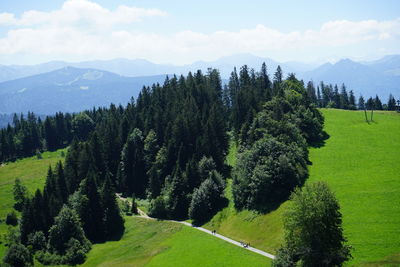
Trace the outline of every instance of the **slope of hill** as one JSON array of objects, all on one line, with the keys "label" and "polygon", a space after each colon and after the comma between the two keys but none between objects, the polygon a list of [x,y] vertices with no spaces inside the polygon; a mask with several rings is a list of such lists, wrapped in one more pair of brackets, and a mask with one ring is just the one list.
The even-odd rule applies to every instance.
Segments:
[{"label": "slope of hill", "polygon": [[140,77],[125,77],[112,73],[95,69],[82,69],[70,67],[66,67],[55,71],[10,81],[0,83],[0,112],[4,113],[23,112],[32,111],[39,114],[51,114],[58,111],[69,112],[76,112],[91,108],[94,106],[105,106],[111,103],[120,104],[125,104],[129,101],[131,97],[136,97],[144,85],[150,85],[154,83],[162,83],[165,79],[165,75]]},{"label": "slope of hill", "polygon": [[217,238],[174,222],[150,220],[136,217],[125,217],[125,225],[126,229],[124,235],[121,240],[108,242],[94,245],[88,256],[88,260],[81,266],[180,266],[262,266],[269,265],[271,261],[267,258],[225,242]]},{"label": "slope of hill", "polygon": [[[354,248],[353,254],[354,258],[349,265],[364,266],[383,266],[386,257],[388,263],[392,262],[397,267],[400,263],[400,234],[399,230],[400,220],[400,206],[395,203],[400,203],[400,160],[398,156],[400,132],[400,114],[385,112],[374,113],[374,123],[366,124],[363,112],[323,109],[326,121],[325,129],[330,137],[322,148],[311,148],[310,153],[311,166],[309,182],[320,180],[327,181],[339,200],[343,217],[344,230],[349,242]],[[262,215],[249,211],[235,212],[232,204],[217,214],[205,227],[211,229],[215,229],[222,234],[234,238],[248,241],[255,246],[270,252],[279,247],[282,237],[282,217],[287,201],[276,210],[268,214]],[[229,199],[230,192],[228,186],[227,194]]]}]

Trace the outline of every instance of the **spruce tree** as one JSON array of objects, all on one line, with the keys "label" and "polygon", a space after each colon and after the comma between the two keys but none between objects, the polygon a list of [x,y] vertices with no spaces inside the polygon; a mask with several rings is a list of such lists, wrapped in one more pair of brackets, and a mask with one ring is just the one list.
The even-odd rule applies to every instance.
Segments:
[{"label": "spruce tree", "polygon": [[96,174],[93,169],[90,169],[86,178],[82,182],[80,188],[80,193],[88,199],[82,205],[82,217],[81,217],[83,228],[88,239],[93,242],[99,242],[104,241],[105,237],[105,231],[103,218],[104,218],[102,205],[101,203],[101,199],[96,182],[98,180]]},{"label": "spruce tree", "polygon": [[102,202],[102,206],[104,214],[104,219],[105,239],[109,240],[117,238],[121,236],[124,230],[124,221],[120,213],[120,210],[117,202],[114,188],[110,178],[107,174],[101,193]]}]

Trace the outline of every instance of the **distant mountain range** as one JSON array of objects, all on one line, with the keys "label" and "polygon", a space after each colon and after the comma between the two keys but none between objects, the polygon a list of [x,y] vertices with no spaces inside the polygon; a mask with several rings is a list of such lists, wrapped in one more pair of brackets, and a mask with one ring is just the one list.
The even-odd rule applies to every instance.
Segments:
[{"label": "distant mountain range", "polygon": [[167,73],[186,74],[190,71],[194,72],[198,70],[206,71],[210,67],[219,69],[223,79],[227,79],[235,66],[239,68],[245,64],[258,71],[264,61],[267,65],[268,71],[271,77],[279,64],[286,75],[292,72],[305,81],[313,80],[316,85],[321,81],[327,83],[346,84],[348,90],[353,90],[357,97],[361,94],[365,97],[379,95],[385,103],[390,92],[398,99],[400,96],[400,55],[387,56],[375,61],[363,62],[356,62],[349,59],[342,60],[334,64],[328,63],[320,65],[297,62],[285,62],[281,63],[268,58],[259,57],[249,54],[239,54],[221,58],[212,62],[199,61],[189,65],[179,66],[164,64],[157,64],[141,59],[130,60],[123,59],[88,61],[75,63],[56,61],[35,65],[0,65],[0,113],[24,112],[31,111],[42,114],[51,114],[57,111],[66,111],[73,112],[97,106],[105,106],[111,103],[126,104],[132,96],[136,97],[143,85],[150,85],[157,82],[162,83]]},{"label": "distant mountain range", "polygon": [[132,96],[136,97],[143,86],[155,83],[163,83],[167,75],[162,75],[138,77],[126,77],[106,71],[93,69],[83,69],[71,67],[65,67],[54,71],[0,83],[0,113],[25,113],[28,111],[32,111],[38,114],[52,114],[59,111],[68,112],[77,112],[94,107],[107,106],[112,103],[125,105],[130,100]]}]

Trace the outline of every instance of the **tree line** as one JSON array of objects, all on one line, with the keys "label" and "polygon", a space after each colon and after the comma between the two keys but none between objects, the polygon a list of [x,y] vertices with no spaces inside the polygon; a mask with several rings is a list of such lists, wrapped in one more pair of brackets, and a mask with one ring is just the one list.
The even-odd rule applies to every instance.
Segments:
[{"label": "tree line", "polygon": [[313,103],[322,108],[334,108],[352,110],[362,110],[366,109],[371,110],[387,110],[392,111],[396,110],[396,100],[392,94],[390,94],[387,103],[383,103],[377,94],[375,97],[370,97],[366,100],[361,94],[357,100],[352,90],[348,91],[345,85],[343,83],[340,87],[340,91],[337,84],[334,85],[330,84],[325,84],[321,82],[316,89],[314,83],[310,81],[307,84],[307,91],[313,101]]}]

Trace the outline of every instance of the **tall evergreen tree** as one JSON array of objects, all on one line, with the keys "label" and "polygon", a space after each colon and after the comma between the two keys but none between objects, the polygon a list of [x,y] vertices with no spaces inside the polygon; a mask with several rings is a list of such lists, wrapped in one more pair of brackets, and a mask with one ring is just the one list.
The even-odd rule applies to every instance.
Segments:
[{"label": "tall evergreen tree", "polygon": [[104,213],[104,218],[105,238],[108,240],[114,239],[119,237],[122,235],[124,228],[124,221],[120,213],[119,207],[117,202],[114,188],[111,181],[110,177],[107,175],[101,192],[102,206]]},{"label": "tall evergreen tree", "polygon": [[101,199],[96,182],[98,180],[95,173],[93,169],[90,169],[86,178],[82,182],[80,188],[80,193],[85,196],[87,200],[82,206],[82,210],[83,210],[81,219],[83,228],[88,239],[93,242],[99,242],[104,241],[105,237],[105,230],[103,218],[103,209],[101,203]]}]

